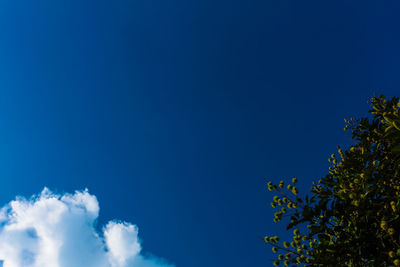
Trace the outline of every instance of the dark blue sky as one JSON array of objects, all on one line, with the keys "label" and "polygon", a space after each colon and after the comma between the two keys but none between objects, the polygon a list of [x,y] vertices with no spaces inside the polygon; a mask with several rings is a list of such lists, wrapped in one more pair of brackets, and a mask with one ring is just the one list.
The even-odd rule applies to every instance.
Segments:
[{"label": "dark blue sky", "polygon": [[265,178],[276,180],[298,176],[303,189],[309,188],[311,181],[324,175],[329,165],[327,159],[339,144],[346,146],[352,142],[343,131],[345,117],[365,115],[368,109],[366,102],[373,92],[400,96],[400,31],[399,3],[395,1],[234,1],[185,1],[133,0],[93,1],[71,0],[66,1],[42,0],[32,1],[9,0],[0,2],[0,178],[0,203],[4,204],[18,195],[29,196],[47,186],[59,193],[87,187],[100,201],[100,224],[114,218],[130,221],[139,226],[144,249],[173,262],[179,267],[253,267],[270,266],[271,250],[259,239],[266,233],[279,233],[283,230],[272,223],[273,211],[268,204],[272,196],[267,192]]}]

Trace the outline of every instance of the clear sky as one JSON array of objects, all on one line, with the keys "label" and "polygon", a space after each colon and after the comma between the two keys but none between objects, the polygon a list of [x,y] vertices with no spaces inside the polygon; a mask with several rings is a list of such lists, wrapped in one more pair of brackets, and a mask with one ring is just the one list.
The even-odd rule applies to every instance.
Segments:
[{"label": "clear sky", "polygon": [[343,118],[364,115],[368,111],[367,100],[374,92],[400,96],[400,22],[398,1],[318,1],[154,0],[138,1],[40,0],[34,1],[6,0],[0,3],[0,204],[5,204],[17,195],[29,196],[41,191],[45,185],[58,194],[86,188],[100,201],[99,227],[111,219],[118,218],[138,225],[144,249],[181,267],[253,267],[270,266],[271,250],[261,240],[265,233],[279,233],[283,230],[272,223],[273,211],[268,204],[272,196],[266,190],[266,178],[276,181],[297,176],[301,182],[300,189],[309,189],[311,182],[327,173],[328,158],[338,144],[345,146],[351,144],[349,136],[343,132]]}]

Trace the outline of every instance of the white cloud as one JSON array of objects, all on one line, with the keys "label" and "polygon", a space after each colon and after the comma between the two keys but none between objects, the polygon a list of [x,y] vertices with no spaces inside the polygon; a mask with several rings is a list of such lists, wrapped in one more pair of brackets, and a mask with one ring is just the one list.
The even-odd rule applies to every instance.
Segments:
[{"label": "white cloud", "polygon": [[113,267],[173,267],[161,260],[154,257],[144,257],[141,253],[141,245],[138,236],[138,228],[130,223],[113,221],[109,222],[99,234],[95,229],[95,223],[99,213],[99,205],[95,196],[89,194],[87,190],[83,191],[77,191],[73,194],[56,195],[45,188],[40,194],[29,199],[19,198],[11,202],[0,210],[0,258],[3,262],[3,267]]}]

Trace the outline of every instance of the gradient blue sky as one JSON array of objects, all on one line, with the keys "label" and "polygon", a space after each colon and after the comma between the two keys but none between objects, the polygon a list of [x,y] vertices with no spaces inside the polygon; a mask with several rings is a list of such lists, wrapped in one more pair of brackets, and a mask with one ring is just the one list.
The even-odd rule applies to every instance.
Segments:
[{"label": "gradient blue sky", "polygon": [[283,230],[272,223],[273,212],[269,205],[271,196],[266,190],[265,177],[276,181],[296,176],[302,181],[301,188],[309,188],[311,181],[324,175],[329,165],[327,159],[338,144],[348,145],[352,142],[343,131],[343,118],[366,114],[368,97],[374,92],[400,96],[400,66],[399,1],[283,1],[133,0],[93,1],[71,0],[65,1],[43,0],[31,1],[7,0],[0,3],[0,203],[4,204],[18,195],[29,196],[47,186],[58,193],[86,188],[98,197],[100,204],[100,225],[115,217],[138,224],[144,249],[169,260],[179,267],[253,267],[270,266],[271,250],[259,239],[266,233],[278,233]]}]

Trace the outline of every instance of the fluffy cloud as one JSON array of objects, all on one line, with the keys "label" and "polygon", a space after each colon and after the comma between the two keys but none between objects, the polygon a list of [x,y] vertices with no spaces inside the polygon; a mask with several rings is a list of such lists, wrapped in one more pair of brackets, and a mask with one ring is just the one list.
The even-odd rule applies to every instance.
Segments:
[{"label": "fluffy cloud", "polygon": [[173,267],[161,260],[153,257],[144,257],[141,253],[141,245],[138,236],[138,227],[129,223],[112,221],[107,224],[99,234],[95,229],[95,223],[99,213],[99,205],[95,196],[89,194],[87,190],[83,191],[77,191],[73,194],[56,195],[45,188],[40,194],[29,199],[19,198],[11,202],[0,210],[0,262],[3,261],[3,267],[116,267]]}]

